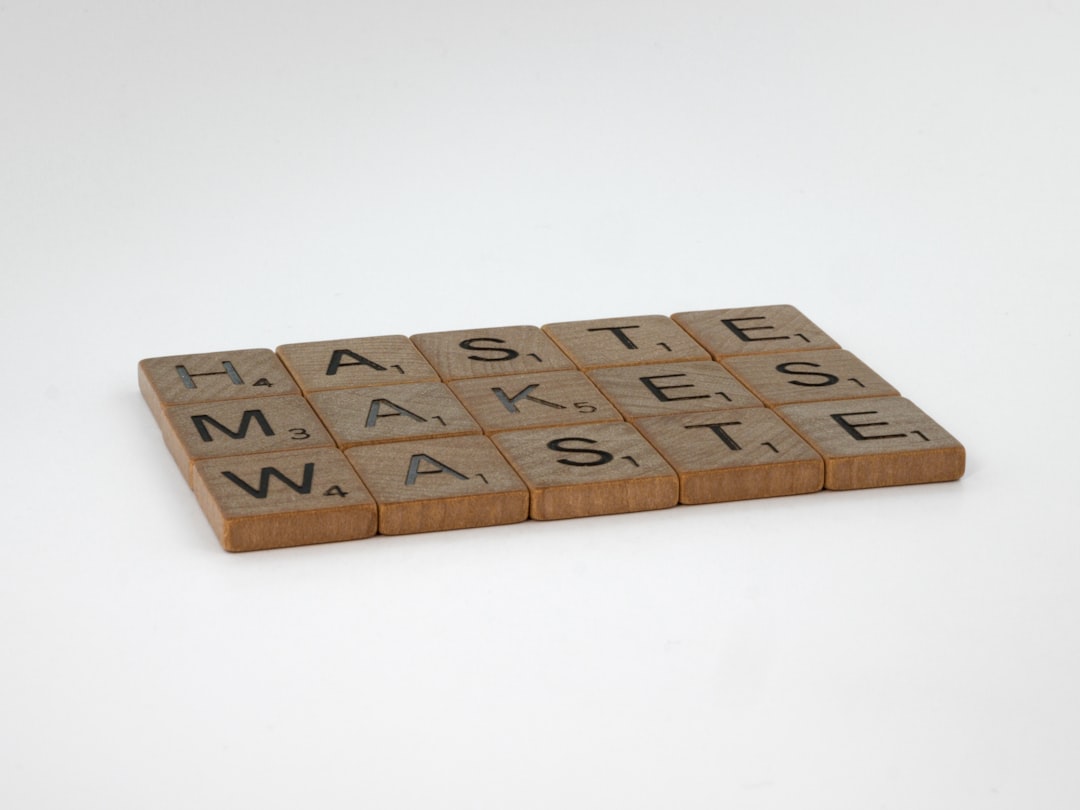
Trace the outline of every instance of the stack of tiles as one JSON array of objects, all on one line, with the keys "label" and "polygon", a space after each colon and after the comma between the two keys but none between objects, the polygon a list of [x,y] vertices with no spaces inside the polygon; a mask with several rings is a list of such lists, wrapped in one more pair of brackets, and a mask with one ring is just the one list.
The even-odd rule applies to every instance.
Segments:
[{"label": "stack of tiles", "polygon": [[327,341],[258,349],[146,359],[139,363],[139,384],[167,445],[226,550],[243,551],[388,535],[628,512],[820,491],[948,481],[962,477],[966,457],[962,445],[887,382],[792,306],[768,306],[548,324]]}]

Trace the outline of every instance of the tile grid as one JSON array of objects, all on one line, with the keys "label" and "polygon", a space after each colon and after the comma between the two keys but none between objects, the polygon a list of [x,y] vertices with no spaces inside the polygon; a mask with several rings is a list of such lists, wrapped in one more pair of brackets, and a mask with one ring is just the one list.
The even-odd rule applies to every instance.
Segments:
[{"label": "tile grid", "polygon": [[140,363],[139,384],[166,442],[226,550],[251,550],[367,537],[623,512],[819,491],[954,480],[963,475],[964,449],[954,438],[792,306],[770,306],[515,327],[293,344],[277,348],[147,359]]}]

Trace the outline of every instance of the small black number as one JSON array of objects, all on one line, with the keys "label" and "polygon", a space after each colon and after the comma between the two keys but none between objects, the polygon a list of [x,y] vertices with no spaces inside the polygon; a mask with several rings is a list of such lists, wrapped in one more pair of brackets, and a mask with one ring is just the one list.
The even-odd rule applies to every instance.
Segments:
[{"label": "small black number", "polygon": [[867,387],[863,384],[857,378],[851,377],[853,378],[848,378],[850,382],[851,381],[855,383],[861,388]]},{"label": "small black number", "polygon": [[345,497],[348,493],[339,486],[336,485],[331,487],[322,494],[325,496],[334,496]]},{"label": "small black number", "polygon": [[273,384],[265,378],[261,378],[252,384],[254,386],[259,386],[272,387]]},{"label": "small black number", "polygon": [[436,421],[441,425],[445,426],[446,424],[444,420],[441,416],[437,415],[436,415],[431,418]]},{"label": "small black number", "polygon": [[671,352],[672,350],[669,345],[665,342],[658,342],[657,345],[663,347],[666,351]]},{"label": "small black number", "polygon": [[401,365],[397,364],[394,364],[389,367],[397,370],[400,374],[405,374],[405,372]]},{"label": "small black number", "polygon": [[310,435],[306,429],[300,428],[292,428],[287,432],[293,434],[292,439],[295,440],[302,440],[310,438]]},{"label": "small black number", "polygon": [[721,391],[714,394],[721,397],[728,402],[733,402],[730,396],[724,392]]},{"label": "small black number", "polygon": [[929,442],[931,440],[921,431],[917,430],[913,430],[912,433],[917,435],[925,441]]},{"label": "small black number", "polygon": [[766,446],[770,448],[774,453],[779,453],[779,452],[775,446],[770,442],[761,442],[762,446]]},{"label": "small black number", "polygon": [[543,362],[542,358],[538,355],[535,353],[528,353],[526,356],[534,358],[537,362]]},{"label": "small black number", "polygon": [[587,402],[575,402],[574,406],[579,412],[584,413],[591,413],[596,412],[597,408],[593,405]]},{"label": "small black number", "polygon": [[489,483],[485,475],[481,473],[477,473],[476,476],[480,478],[485,484]]},{"label": "small black number", "polygon": [[800,333],[795,333],[795,336],[800,338],[805,342],[810,343],[811,341],[804,334]]},{"label": "small black number", "polygon": [[627,456],[620,457],[627,460],[633,464],[633,466],[638,467],[640,466],[636,460],[630,455],[625,455]]}]

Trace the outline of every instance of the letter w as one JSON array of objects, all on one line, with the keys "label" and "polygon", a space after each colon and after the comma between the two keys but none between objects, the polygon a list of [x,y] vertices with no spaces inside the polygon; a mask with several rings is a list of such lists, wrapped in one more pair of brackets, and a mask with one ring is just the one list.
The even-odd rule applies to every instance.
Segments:
[{"label": "letter w", "polygon": [[234,432],[213,418],[207,415],[200,415],[192,416],[192,420],[200,436],[204,442],[213,441],[213,437],[210,433],[207,425],[211,425],[229,437],[235,439],[245,438],[252,420],[256,421],[266,436],[271,436],[275,435],[273,431],[261,410],[248,410],[244,412],[238,429]]},{"label": "letter w", "polygon": [[261,469],[258,489],[251,486],[232,472],[222,472],[225,477],[254,497],[264,500],[268,495],[271,477],[275,477],[283,483],[299,494],[310,494],[313,481],[314,463],[310,462],[305,464],[302,484],[298,484],[274,467],[265,467]]}]

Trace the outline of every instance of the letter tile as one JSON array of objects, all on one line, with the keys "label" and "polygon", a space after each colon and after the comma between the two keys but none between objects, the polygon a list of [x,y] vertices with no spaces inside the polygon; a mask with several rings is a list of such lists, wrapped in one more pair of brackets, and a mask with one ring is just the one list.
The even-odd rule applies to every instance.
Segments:
[{"label": "letter tile", "polygon": [[676,470],[680,480],[680,504],[702,504],[816,492],[823,487],[824,468],[822,459],[805,441],[771,410],[761,407],[729,410],[722,413],[679,414],[639,419],[634,424]]},{"label": "letter tile", "polygon": [[438,375],[406,336],[392,335],[283,345],[278,347],[277,353],[305,393],[379,385],[388,385],[439,381]]},{"label": "letter tile", "polygon": [[761,402],[751,393],[721,364],[711,361],[691,362],[605,368],[591,371],[587,375],[628,420],[633,420],[641,417],[677,413],[726,410],[733,408],[761,406]]},{"label": "letter tile", "polygon": [[411,339],[439,374],[444,381],[466,378],[516,374],[543,371],[574,370],[575,366],[543,331],[535,326],[510,326],[412,335]]},{"label": "letter tile", "polygon": [[340,451],[332,448],[317,449],[230,457],[200,461],[194,465],[194,492],[223,547],[229,551],[247,551],[366,538],[376,534],[377,510],[374,501]]},{"label": "letter tile", "polygon": [[777,412],[821,454],[825,461],[825,489],[841,490],[948,481],[960,479],[965,469],[965,449],[959,442],[910,401],[900,397],[818,402],[777,407]]},{"label": "letter tile", "polygon": [[768,405],[791,404],[803,402],[898,395],[898,391],[851,353],[840,349],[742,356],[725,358],[722,363],[749,389]]},{"label": "letter tile", "polygon": [[769,306],[674,313],[671,317],[712,354],[714,359],[735,355],[816,349],[839,348],[837,343],[796,308],[788,305]]},{"label": "letter tile", "polygon": [[555,323],[546,325],[542,328],[581,369],[590,369],[602,367],[711,359],[709,354],[669,317],[657,315]]},{"label": "letter tile", "polygon": [[379,504],[379,533],[392,535],[497,525],[524,521],[528,516],[529,496],[524,484],[488,438],[481,436],[463,436],[356,447],[347,451],[347,456]]}]

